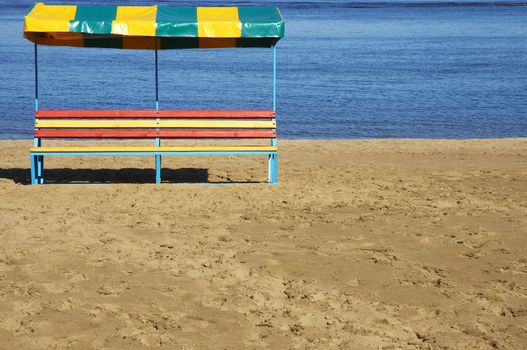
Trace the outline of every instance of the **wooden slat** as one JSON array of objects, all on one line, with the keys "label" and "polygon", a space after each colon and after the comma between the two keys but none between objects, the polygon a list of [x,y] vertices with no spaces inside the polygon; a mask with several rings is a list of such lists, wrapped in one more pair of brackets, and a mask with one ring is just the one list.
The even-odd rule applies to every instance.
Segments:
[{"label": "wooden slat", "polygon": [[156,118],[158,112],[154,110],[39,110],[35,112],[35,117],[44,119],[51,118],[59,119],[66,118],[64,119],[71,118]]},{"label": "wooden slat", "polygon": [[276,129],[270,129],[201,129],[160,130],[148,129],[63,129],[45,129],[41,130],[35,130],[35,137],[40,138],[158,138],[245,138],[272,138],[276,137]]},{"label": "wooden slat", "polygon": [[35,128],[90,128],[94,129],[99,128],[156,128],[158,124],[157,124],[156,120],[89,120],[71,120],[67,119],[61,120],[45,120],[40,119],[35,121]]},{"label": "wooden slat", "polygon": [[159,131],[154,129],[42,129],[40,130],[35,130],[34,136],[38,138],[157,138]]},{"label": "wooden slat", "polygon": [[86,119],[93,118],[209,118],[254,119],[270,119],[275,118],[275,112],[271,110],[164,110],[160,111],[152,110],[40,110],[35,112],[36,119],[75,119],[82,118]]},{"label": "wooden slat", "polygon": [[159,120],[159,128],[235,128],[256,129],[260,128],[271,129],[276,128],[276,124],[274,121],[246,120],[177,120],[168,119],[164,120]]},{"label": "wooden slat", "polygon": [[101,120],[72,120],[68,119],[60,120],[55,120],[37,119],[35,123],[35,128],[89,128],[91,129],[102,128],[106,129],[111,128],[228,128],[251,129],[265,128],[266,129],[275,129],[277,124],[273,121],[251,120],[176,120],[170,119],[155,121],[157,120],[135,120],[131,119]]},{"label": "wooden slat", "polygon": [[220,129],[213,130],[203,129],[186,129],[184,130],[159,130],[159,137],[162,138],[272,138],[276,137],[276,129],[228,129],[224,130]]},{"label": "wooden slat", "polygon": [[230,118],[235,119],[239,118],[241,119],[245,118],[250,119],[252,118],[269,119],[275,118],[275,112],[267,110],[163,110],[159,112],[159,117],[162,118]]},{"label": "wooden slat", "polygon": [[232,152],[244,152],[259,151],[272,152],[277,151],[277,146],[189,146],[153,147],[149,146],[147,147],[45,147],[31,148],[30,152],[49,153],[86,153],[109,152]]}]

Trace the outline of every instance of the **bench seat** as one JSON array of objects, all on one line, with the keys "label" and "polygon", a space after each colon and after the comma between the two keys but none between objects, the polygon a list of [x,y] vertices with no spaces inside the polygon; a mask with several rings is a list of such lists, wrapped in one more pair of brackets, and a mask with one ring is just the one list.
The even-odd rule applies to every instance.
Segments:
[{"label": "bench seat", "polygon": [[[278,179],[277,172],[276,123],[275,111],[263,110],[140,110],[40,110],[35,113],[34,147],[30,149],[31,179],[32,184],[44,184],[44,157],[49,156],[151,156],[155,158],[156,177],[155,182],[161,183],[161,156],[190,155],[262,155],[267,157],[269,162],[268,173],[268,183],[276,183]],[[114,139],[143,140],[154,140],[154,146],[148,146],[43,146],[41,141],[53,139],[104,140]],[[197,140],[218,139],[236,141],[239,144],[211,146],[207,145],[177,146],[161,146],[163,139]],[[254,139],[267,140],[270,145],[254,145]]]},{"label": "bench seat", "polygon": [[164,153],[184,153],[188,152],[193,153],[207,153],[224,152],[233,153],[256,152],[269,153],[278,151],[276,146],[167,146],[154,146],[140,147],[132,146],[130,147],[35,147],[30,149],[30,152],[35,155],[54,153],[73,153],[77,154],[102,153],[137,153],[152,154],[152,155]]}]

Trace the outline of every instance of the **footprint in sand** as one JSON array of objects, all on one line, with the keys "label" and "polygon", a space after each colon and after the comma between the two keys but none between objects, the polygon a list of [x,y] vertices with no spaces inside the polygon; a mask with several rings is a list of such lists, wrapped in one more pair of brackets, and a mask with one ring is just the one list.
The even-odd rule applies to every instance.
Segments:
[{"label": "footprint in sand", "polygon": [[105,296],[111,295],[118,296],[125,291],[130,289],[130,286],[128,282],[124,281],[116,281],[118,282],[113,282],[105,283],[99,286],[98,290],[97,288],[97,293],[103,295],[107,295]]}]

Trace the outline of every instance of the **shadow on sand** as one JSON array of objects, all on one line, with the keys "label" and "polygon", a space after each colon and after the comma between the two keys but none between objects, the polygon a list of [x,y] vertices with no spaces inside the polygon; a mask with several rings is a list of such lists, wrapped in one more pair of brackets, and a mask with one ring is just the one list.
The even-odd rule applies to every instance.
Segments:
[{"label": "shadow on sand", "polygon": [[[62,168],[60,169],[45,169],[44,176],[46,184],[110,184],[114,183],[129,184],[155,183],[155,170],[151,169],[124,168],[122,169],[76,169]],[[208,179],[208,169],[200,168],[192,168],[170,169],[162,169],[162,183],[210,183]],[[14,181],[15,183],[28,185],[31,183],[30,178],[30,168],[0,168],[0,178]]]}]

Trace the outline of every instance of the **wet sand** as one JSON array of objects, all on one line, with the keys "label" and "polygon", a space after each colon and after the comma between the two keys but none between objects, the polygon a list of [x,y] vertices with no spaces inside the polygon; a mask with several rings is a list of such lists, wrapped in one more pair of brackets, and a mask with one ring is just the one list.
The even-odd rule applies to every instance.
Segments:
[{"label": "wet sand", "polygon": [[265,180],[267,163],[262,157],[164,158],[164,185],[154,186],[153,158],[46,158],[46,175],[49,183],[109,182],[105,185],[71,186],[29,186],[29,141],[0,141],[0,349],[416,349],[527,349],[527,139],[497,140],[465,140],[279,141],[279,185],[253,184],[225,186],[178,185],[173,183],[200,181],[220,182],[229,181],[251,182]]}]

